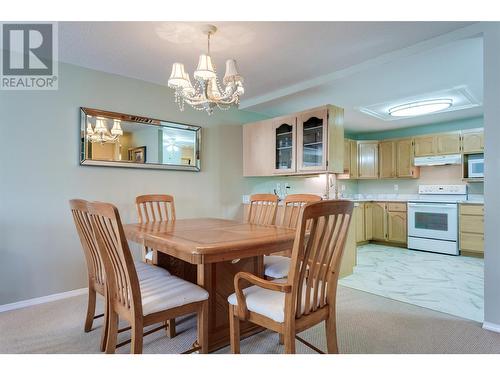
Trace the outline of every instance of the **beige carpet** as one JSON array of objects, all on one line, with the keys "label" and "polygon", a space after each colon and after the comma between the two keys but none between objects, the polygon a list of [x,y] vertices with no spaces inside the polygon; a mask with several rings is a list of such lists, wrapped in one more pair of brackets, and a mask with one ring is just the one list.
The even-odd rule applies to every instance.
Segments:
[{"label": "beige carpet", "polygon": [[[474,322],[345,287],[340,286],[338,298],[338,323],[339,345],[341,353],[500,353],[500,334],[482,330],[480,323]],[[98,353],[102,319],[95,320],[95,329],[89,333],[83,333],[83,321],[86,304],[86,295],[18,310],[0,313],[0,353]],[[178,320],[178,336],[173,339],[167,338],[162,330],[145,338],[144,345],[144,353],[179,353],[189,348],[195,337],[195,317],[189,317]],[[283,347],[279,345],[277,335],[268,331],[259,334],[242,341],[241,349],[243,353],[279,353],[283,351]],[[323,324],[302,332],[301,336],[321,349],[327,349]],[[297,341],[297,352],[302,353],[315,353],[306,346]],[[131,349],[128,345],[118,349],[118,353],[126,353]],[[120,339],[127,339],[127,333],[122,333]],[[228,348],[224,348],[218,353],[228,353]],[[102,304],[97,307],[102,310]]]}]

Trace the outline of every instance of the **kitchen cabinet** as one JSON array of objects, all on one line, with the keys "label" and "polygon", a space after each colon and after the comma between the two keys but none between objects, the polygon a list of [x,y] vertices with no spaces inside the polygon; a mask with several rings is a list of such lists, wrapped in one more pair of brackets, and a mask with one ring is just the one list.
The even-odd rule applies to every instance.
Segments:
[{"label": "kitchen cabinet", "polygon": [[344,168],[344,144],[343,109],[330,105],[282,117],[244,125],[243,130],[243,164],[244,176],[270,176],[280,174],[290,175],[320,173],[342,173]]},{"label": "kitchen cabinet", "polygon": [[300,114],[297,119],[298,147],[297,146],[298,171],[326,171],[327,133],[328,112],[326,108],[320,108],[322,109],[305,112]]},{"label": "kitchen cabinet", "polygon": [[358,141],[358,179],[377,179],[379,174],[378,153],[378,148],[379,146],[378,141]]},{"label": "kitchen cabinet", "polygon": [[337,177],[340,179],[358,179],[358,171],[357,148],[357,143],[355,140],[351,140],[346,138],[344,141],[344,169],[343,173]]},{"label": "kitchen cabinet", "polygon": [[391,242],[406,243],[407,241],[407,212],[394,212],[387,210],[387,241]]},{"label": "kitchen cabinet", "polygon": [[436,139],[434,135],[427,136],[423,136],[414,138],[414,157],[428,156],[432,156],[436,154]]},{"label": "kitchen cabinet", "polygon": [[484,253],[484,204],[460,204],[459,217],[459,245],[462,255],[475,255],[482,256]]},{"label": "kitchen cabinet", "polygon": [[461,132],[455,131],[457,132],[453,132],[414,137],[414,157],[430,156],[454,154],[457,154],[461,152]]},{"label": "kitchen cabinet", "polygon": [[386,241],[387,225],[386,227],[387,221],[386,216],[387,208],[385,202],[372,202],[372,239],[380,241]]},{"label": "kitchen cabinet", "polygon": [[359,244],[364,243],[372,239],[372,220],[373,222],[372,213],[372,204],[369,202],[364,203],[362,202],[356,202],[355,204],[353,217],[354,225],[356,229],[356,243]]},{"label": "kitchen cabinet", "polygon": [[407,139],[403,139],[396,142],[396,162],[397,178],[418,178],[420,175],[420,168],[414,166],[414,140],[411,138]]},{"label": "kitchen cabinet", "polygon": [[365,234],[365,204],[363,203],[355,203],[354,205],[353,216],[355,228],[356,236],[356,243],[361,243],[365,241],[366,241]]},{"label": "kitchen cabinet", "polygon": [[393,141],[380,141],[379,144],[379,176],[381,179],[386,178],[394,178],[397,176],[396,163],[396,143]]},{"label": "kitchen cabinet", "polygon": [[480,130],[464,131],[462,137],[462,149],[463,153],[484,153],[484,133],[482,129]]},{"label": "kitchen cabinet", "polygon": [[372,226],[373,218],[373,207],[372,203],[365,203],[364,207],[365,231],[365,241],[369,241],[372,240],[373,236],[373,224]]},{"label": "kitchen cabinet", "polygon": [[274,152],[273,173],[278,174],[288,174],[296,171],[295,155],[296,155],[296,117],[282,117],[274,120],[273,129],[272,128],[273,136]]},{"label": "kitchen cabinet", "polygon": [[370,209],[369,213],[365,207],[365,241],[371,240],[398,244],[402,245],[407,243],[407,210],[406,203],[400,202],[368,202],[364,205]]},{"label": "kitchen cabinet", "polygon": [[450,132],[452,133],[440,134],[436,135],[436,143],[437,147],[436,154],[438,155],[457,154],[461,152],[461,132]]},{"label": "kitchen cabinet", "polygon": [[255,123],[243,125],[243,172],[244,176],[268,176],[273,174],[274,166],[273,168],[274,152],[274,146],[273,141],[274,137],[272,132],[273,128],[268,120]]}]

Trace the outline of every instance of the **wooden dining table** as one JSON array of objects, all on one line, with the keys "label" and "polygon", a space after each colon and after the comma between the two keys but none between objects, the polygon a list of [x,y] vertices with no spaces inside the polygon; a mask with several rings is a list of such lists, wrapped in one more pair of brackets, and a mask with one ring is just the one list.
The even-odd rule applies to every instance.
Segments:
[{"label": "wooden dining table", "polygon": [[[208,321],[209,343],[209,351],[213,351],[229,344],[228,296],[234,292],[234,276],[237,272],[246,271],[262,277],[264,272],[263,255],[292,249],[295,234],[295,230],[282,227],[244,223],[238,221],[212,218],[201,218],[199,219],[183,219],[167,222],[141,223],[124,225],[124,230],[128,240],[141,244],[158,252],[158,265],[168,269],[172,274],[198,284],[209,292],[209,317]],[[241,323],[241,337],[247,337],[263,329],[249,323]]]}]

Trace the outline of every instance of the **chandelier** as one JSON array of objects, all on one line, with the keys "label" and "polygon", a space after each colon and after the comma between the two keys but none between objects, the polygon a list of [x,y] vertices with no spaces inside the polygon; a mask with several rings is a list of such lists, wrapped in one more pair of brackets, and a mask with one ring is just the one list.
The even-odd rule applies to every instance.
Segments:
[{"label": "chandelier", "polygon": [[215,106],[222,110],[226,110],[234,105],[238,106],[240,96],[244,94],[243,78],[238,72],[236,61],[232,59],[226,60],[226,71],[223,79],[224,87],[221,87],[210,53],[210,39],[217,29],[214,25],[206,25],[203,31],[207,34],[208,44],[207,42],[208,49],[207,54],[200,55],[197,68],[194,73],[195,84],[192,85],[189,74],[185,72],[184,64],[180,63],[173,63],[171,75],[168,81],[168,87],[175,89],[175,101],[178,105],[180,110],[184,111],[184,104],[187,103],[195,109],[200,111],[205,110],[210,116]]},{"label": "chandelier", "polygon": [[120,120],[114,120],[112,129],[109,131],[105,124],[105,119],[97,117],[95,123],[95,127],[93,128],[89,118],[86,131],[87,136],[87,140],[93,143],[119,143],[119,137],[123,135],[123,131],[120,124]]}]

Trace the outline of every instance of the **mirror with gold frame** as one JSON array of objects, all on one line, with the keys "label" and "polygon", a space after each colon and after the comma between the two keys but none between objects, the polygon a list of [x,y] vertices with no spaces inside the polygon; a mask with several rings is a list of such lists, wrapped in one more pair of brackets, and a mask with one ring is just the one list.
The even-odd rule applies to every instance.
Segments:
[{"label": "mirror with gold frame", "polygon": [[145,117],[81,107],[81,134],[80,165],[89,165],[139,168],[200,171],[200,159],[201,127]]}]

